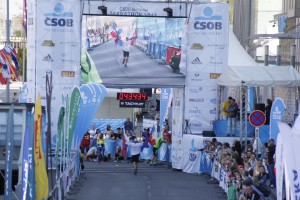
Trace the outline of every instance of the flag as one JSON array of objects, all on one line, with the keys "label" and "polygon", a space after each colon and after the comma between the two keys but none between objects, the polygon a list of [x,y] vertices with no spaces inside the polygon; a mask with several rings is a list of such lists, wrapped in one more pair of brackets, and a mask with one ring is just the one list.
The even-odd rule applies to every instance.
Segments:
[{"label": "flag", "polygon": [[[61,106],[59,113],[57,128],[58,130],[57,129],[56,149],[56,165],[58,165],[60,159],[61,160],[62,158],[62,153],[63,149],[59,149],[61,148],[61,137],[63,133],[64,122],[65,110],[64,106]],[[60,151],[62,152],[59,152]]]},{"label": "flag", "polygon": [[36,189],[36,198],[37,200],[41,200],[47,197],[48,195],[48,180],[46,168],[45,163],[45,159],[43,154],[42,145],[42,118],[42,114],[41,103],[40,94],[38,94],[38,98],[36,103],[35,106],[35,115],[34,122],[35,120],[34,139],[34,155],[35,169]]},{"label": "flag", "polygon": [[23,26],[26,32],[27,32],[27,0],[23,0]]},{"label": "flag", "polygon": [[73,140],[73,138],[75,130],[76,122],[78,114],[80,102],[81,95],[80,97],[80,91],[78,87],[75,87],[72,92],[71,96],[70,105],[69,123],[68,148],[68,154],[70,153],[71,147]]}]

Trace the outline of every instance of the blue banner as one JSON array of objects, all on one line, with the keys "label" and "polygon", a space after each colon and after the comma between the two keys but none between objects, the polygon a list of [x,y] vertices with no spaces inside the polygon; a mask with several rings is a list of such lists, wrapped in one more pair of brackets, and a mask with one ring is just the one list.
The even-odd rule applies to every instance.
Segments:
[{"label": "blue banner", "polygon": [[285,15],[281,15],[283,16],[278,16],[278,32],[281,33],[286,32],[286,24],[287,16]]},{"label": "blue banner", "polygon": [[75,133],[73,147],[78,148],[80,142],[85,132],[89,127],[90,123],[94,117],[95,114],[98,110],[105,97],[107,96],[107,92],[106,88],[102,85],[98,84],[85,84],[80,87],[81,98],[80,102],[78,115],[75,129]]},{"label": "blue banner", "polygon": [[27,115],[27,120],[26,122],[29,129],[28,155],[28,180],[27,185],[28,183],[26,198],[26,200],[31,200],[36,199],[35,196],[35,181],[34,162],[33,150],[34,146],[34,113],[32,112],[28,112]]},{"label": "blue banner", "polygon": [[272,106],[270,114],[270,139],[273,138],[276,144],[276,142],[278,133],[279,133],[278,122],[283,120],[284,110],[285,112],[285,106],[284,101],[280,98],[276,98],[272,105]]},{"label": "blue banner", "polygon": [[25,200],[26,200],[27,192],[28,179],[29,161],[28,157],[29,153],[29,130],[30,132],[28,122],[26,125],[26,129],[24,134],[23,143],[23,153],[22,170],[22,199]]},{"label": "blue banner", "polygon": [[160,96],[160,125],[161,129],[160,127],[160,132],[162,132],[162,128],[164,127],[164,122],[167,116],[168,106],[170,106],[171,101],[170,97],[171,99],[171,88],[163,88]]}]

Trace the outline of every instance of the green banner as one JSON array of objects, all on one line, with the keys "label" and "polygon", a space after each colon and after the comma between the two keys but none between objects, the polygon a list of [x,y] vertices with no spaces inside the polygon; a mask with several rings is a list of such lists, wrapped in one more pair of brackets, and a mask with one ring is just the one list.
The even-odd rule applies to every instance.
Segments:
[{"label": "green banner", "polygon": [[102,81],[99,75],[94,62],[86,50],[83,49],[81,55],[81,72],[80,72],[83,83],[102,83]]},{"label": "green banner", "polygon": [[[59,114],[57,128],[58,128],[56,141],[57,141],[56,144],[56,165],[58,165],[59,157],[59,151],[61,147],[61,140],[62,140],[61,138],[63,134],[64,128],[64,123],[65,109],[62,105],[59,112]],[[62,153],[61,151],[61,155],[62,157]],[[62,152],[62,149],[61,150]]]},{"label": "green banner", "polygon": [[71,98],[70,100],[69,123],[69,127],[68,144],[68,155],[70,152],[71,147],[73,140],[74,132],[76,124],[76,122],[78,114],[80,101],[81,97],[80,95],[80,91],[78,87],[75,87],[72,92]]}]

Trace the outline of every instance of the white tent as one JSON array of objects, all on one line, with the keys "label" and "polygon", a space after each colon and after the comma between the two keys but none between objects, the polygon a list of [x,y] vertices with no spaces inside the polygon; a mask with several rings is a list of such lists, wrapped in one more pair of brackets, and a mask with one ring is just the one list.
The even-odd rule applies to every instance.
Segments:
[{"label": "white tent", "polygon": [[217,85],[230,86],[241,86],[243,82],[243,86],[264,87],[289,87],[300,86],[300,74],[291,66],[233,66],[229,66],[222,74],[217,80]]}]

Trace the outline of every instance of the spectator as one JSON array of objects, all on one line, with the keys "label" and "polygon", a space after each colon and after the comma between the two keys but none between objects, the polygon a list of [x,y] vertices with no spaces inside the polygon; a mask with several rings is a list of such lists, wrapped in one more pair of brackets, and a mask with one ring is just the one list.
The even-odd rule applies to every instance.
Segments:
[{"label": "spectator", "polygon": [[265,186],[266,184],[267,179],[268,177],[266,173],[265,169],[262,165],[262,168],[261,166],[259,170],[260,170],[259,176],[258,174],[259,184],[261,186]]},{"label": "spectator", "polygon": [[230,95],[227,100],[223,103],[222,108],[222,115],[224,120],[228,120],[228,109],[230,105],[230,103],[232,99],[232,98]]},{"label": "spectator", "polygon": [[227,132],[227,136],[231,136],[231,134],[234,138],[235,137],[236,127],[236,119],[238,110],[238,106],[235,102],[235,99],[231,99],[230,104],[228,108],[228,119]]},{"label": "spectator", "polygon": [[234,200],[238,199],[236,197],[236,192],[237,192],[235,184],[233,184],[231,179],[229,179],[228,182],[228,195],[227,193],[228,197],[227,200]]},{"label": "spectator", "polygon": [[150,165],[155,165],[156,163],[157,158],[158,150],[161,146],[164,141],[164,138],[163,137],[159,137],[156,141],[155,145],[153,147],[153,156],[151,160]]},{"label": "spectator", "polygon": [[100,161],[103,161],[105,156],[104,157],[105,147],[105,139],[103,134],[101,133],[97,139],[97,144],[98,158],[98,162],[100,165]]},{"label": "spectator", "polygon": [[252,169],[253,168],[255,167],[257,162],[255,153],[252,153],[249,161]]},{"label": "spectator", "polygon": [[91,147],[87,153],[86,156],[86,160],[89,161],[91,159],[93,159],[93,161],[97,161],[96,157],[97,158],[98,157],[97,152],[97,148],[95,147]]},{"label": "spectator", "polygon": [[124,121],[124,126],[125,132],[128,132],[133,133],[133,124],[130,120],[130,118],[127,118],[125,122]]},{"label": "spectator", "polygon": [[113,162],[121,161],[119,160],[124,160],[124,159],[121,148],[119,145],[116,150],[115,157],[115,161]]},{"label": "spectator", "polygon": [[242,194],[241,195],[239,199],[240,200],[259,200],[259,196],[257,192],[254,191],[251,185],[246,185],[245,192]]},{"label": "spectator", "polygon": [[19,103],[19,101],[18,94],[15,92],[14,92],[12,100],[12,103]]},{"label": "spectator", "polygon": [[248,172],[250,177],[254,176],[253,175],[253,168],[251,168],[251,166],[249,162],[245,162],[244,165],[245,172],[246,170]]},{"label": "spectator", "polygon": [[86,150],[86,154],[89,150],[90,142],[90,135],[87,129],[86,132],[84,135],[80,145],[81,153],[85,154],[84,153],[84,150]]},{"label": "spectator", "polygon": [[95,125],[92,125],[92,129],[90,131],[89,129],[90,137],[90,148],[94,146],[96,146],[97,142],[98,134],[97,136]]},{"label": "spectator", "polygon": [[272,100],[271,99],[267,99],[267,106],[265,108],[266,120],[265,124],[268,125],[269,125],[270,121],[270,115],[272,104]]},{"label": "spectator", "polygon": [[272,138],[269,142],[268,147],[268,158],[267,162],[268,170],[270,178],[270,186],[271,188],[276,187],[276,179],[274,171],[274,162],[275,146],[274,141]]}]

